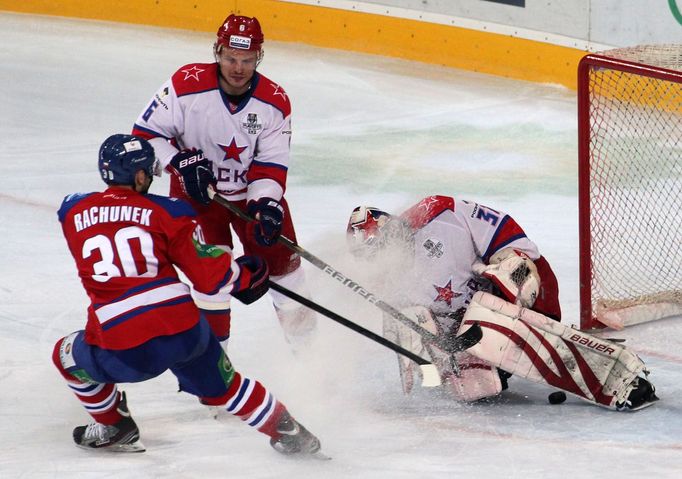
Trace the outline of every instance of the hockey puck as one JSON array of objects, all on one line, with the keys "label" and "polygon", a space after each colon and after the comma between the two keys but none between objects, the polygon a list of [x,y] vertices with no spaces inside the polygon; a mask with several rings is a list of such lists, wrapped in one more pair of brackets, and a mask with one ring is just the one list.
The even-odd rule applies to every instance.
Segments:
[{"label": "hockey puck", "polygon": [[548,395],[548,399],[549,403],[554,405],[556,404],[560,404],[566,401],[567,397],[565,393],[561,391],[556,391]]}]

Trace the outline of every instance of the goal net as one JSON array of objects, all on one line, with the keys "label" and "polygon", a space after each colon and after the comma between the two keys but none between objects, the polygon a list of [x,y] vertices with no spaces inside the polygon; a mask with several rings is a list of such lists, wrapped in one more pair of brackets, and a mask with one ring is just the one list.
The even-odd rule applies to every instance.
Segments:
[{"label": "goal net", "polygon": [[682,45],[652,45],[612,50],[584,57],[580,63],[578,75],[580,277],[581,329],[607,326],[617,328],[674,315],[682,315]]}]

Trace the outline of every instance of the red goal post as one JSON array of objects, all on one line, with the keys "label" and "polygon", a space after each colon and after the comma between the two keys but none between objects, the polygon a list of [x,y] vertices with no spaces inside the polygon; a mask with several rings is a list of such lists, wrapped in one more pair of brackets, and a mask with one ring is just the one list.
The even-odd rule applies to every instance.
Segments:
[{"label": "red goal post", "polygon": [[578,67],[579,213],[581,329],[609,326],[618,329],[626,326],[669,316],[682,315],[682,45],[650,45],[618,49],[585,56]]}]

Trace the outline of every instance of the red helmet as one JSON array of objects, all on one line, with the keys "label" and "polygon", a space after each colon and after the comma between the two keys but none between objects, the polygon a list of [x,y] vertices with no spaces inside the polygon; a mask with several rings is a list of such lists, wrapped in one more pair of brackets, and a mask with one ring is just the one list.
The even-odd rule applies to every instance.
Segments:
[{"label": "red helmet", "polygon": [[264,36],[259,21],[254,17],[239,16],[231,13],[225,20],[217,32],[217,37],[215,45],[216,52],[219,52],[222,47],[232,48],[242,50],[261,51],[261,47],[264,40]]}]

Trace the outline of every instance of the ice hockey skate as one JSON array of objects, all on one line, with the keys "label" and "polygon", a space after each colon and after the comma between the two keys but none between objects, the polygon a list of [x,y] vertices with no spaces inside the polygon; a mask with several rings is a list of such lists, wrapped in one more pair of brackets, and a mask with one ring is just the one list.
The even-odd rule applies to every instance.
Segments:
[{"label": "ice hockey skate", "polygon": [[106,425],[95,422],[84,426],[79,426],[74,429],[73,434],[73,439],[77,446],[86,449],[104,449],[116,452],[144,452],[145,448],[139,439],[139,430],[130,413],[127,407],[125,392],[122,392],[120,402],[117,408],[123,418],[113,425]]},{"label": "ice hockey skate", "polygon": [[280,437],[273,437],[270,441],[271,446],[277,451],[285,455],[292,456],[308,456],[320,459],[331,459],[329,457],[320,452],[321,445],[319,440],[302,425],[295,420],[287,411],[282,416],[277,426],[277,432]]},{"label": "ice hockey skate", "polygon": [[616,404],[617,411],[637,411],[648,407],[654,404],[655,401],[659,400],[655,393],[655,387],[647,380],[641,377],[637,377],[633,382],[634,387],[625,401]]},{"label": "ice hockey skate", "polygon": [[303,306],[299,306],[291,309],[286,309],[275,307],[276,313],[285,335],[285,339],[291,346],[294,352],[298,353],[309,348],[314,340],[316,329],[316,317],[313,311]]}]

